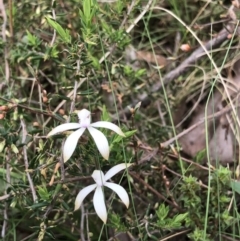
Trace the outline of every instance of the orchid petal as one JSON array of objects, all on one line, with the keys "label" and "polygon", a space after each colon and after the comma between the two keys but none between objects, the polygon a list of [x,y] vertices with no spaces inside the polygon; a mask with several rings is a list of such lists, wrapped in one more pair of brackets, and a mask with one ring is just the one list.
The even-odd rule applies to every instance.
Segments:
[{"label": "orchid petal", "polygon": [[128,164],[124,163],[120,164],[119,164],[115,166],[110,169],[109,170],[105,175],[105,181],[107,181],[108,180],[122,170],[127,168],[132,165],[132,163]]},{"label": "orchid petal", "polygon": [[97,184],[94,184],[90,185],[82,189],[78,194],[75,201],[75,206],[74,211],[80,208],[81,205],[86,196],[97,187]]},{"label": "orchid petal", "polygon": [[108,160],[109,156],[109,145],[107,139],[103,133],[96,129],[90,126],[90,127],[86,128],[88,129],[96,144],[99,151],[103,157],[104,159]]},{"label": "orchid petal", "polygon": [[60,132],[63,132],[67,130],[76,129],[81,127],[82,126],[78,123],[64,123],[66,124],[62,124],[56,127],[51,131],[48,133],[47,137],[54,135]]},{"label": "orchid petal", "polygon": [[107,182],[103,185],[111,189],[115,192],[116,192],[119,197],[126,206],[128,209],[129,203],[129,198],[127,193],[125,189],[121,186],[117,184],[113,183],[112,183]]},{"label": "orchid petal", "polygon": [[72,155],[76,147],[78,140],[81,136],[85,130],[85,128],[80,128],[79,130],[75,131],[67,137],[67,138],[64,145],[63,150],[63,157],[65,163]]},{"label": "orchid petal", "polygon": [[103,186],[105,182],[105,178],[103,172],[100,170],[95,170],[92,175],[92,177],[97,184],[99,186]]},{"label": "orchid petal", "polygon": [[105,203],[104,198],[102,187],[98,186],[96,189],[95,194],[94,192],[93,202],[95,210],[97,214],[104,223],[105,224],[106,224],[107,218],[107,212]]},{"label": "orchid petal", "polygon": [[82,110],[78,112],[78,117],[80,121],[81,126],[84,127],[88,127],[90,125],[91,119],[91,112],[85,109],[82,109]]},{"label": "orchid petal", "polygon": [[106,128],[111,130],[115,132],[121,136],[125,137],[124,133],[121,130],[118,126],[110,122],[104,121],[97,121],[99,122],[92,123],[91,126],[93,127]]}]

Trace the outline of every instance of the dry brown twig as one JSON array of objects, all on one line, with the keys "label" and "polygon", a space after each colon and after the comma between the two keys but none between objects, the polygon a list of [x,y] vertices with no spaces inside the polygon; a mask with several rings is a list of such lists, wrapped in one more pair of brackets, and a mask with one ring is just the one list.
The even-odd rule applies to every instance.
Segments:
[{"label": "dry brown twig", "polygon": [[[3,0],[0,0],[0,11],[3,19],[2,28],[2,39],[4,43],[6,43],[6,39],[7,23],[7,16],[6,11]],[[8,60],[8,50],[6,45],[4,48],[4,54],[5,70],[5,78],[7,84],[9,81],[10,76],[10,72]],[[2,84],[0,85],[0,89],[1,91]]]},{"label": "dry brown twig", "polygon": [[172,143],[173,142],[177,140],[181,137],[185,135],[197,127],[202,124],[206,121],[211,120],[211,119],[219,117],[231,111],[232,109],[232,107],[230,106],[228,106],[219,111],[200,120],[196,123],[185,130],[178,134],[172,138],[171,138],[165,142],[161,143],[161,147],[166,147]]},{"label": "dry brown twig", "polygon": [[135,172],[129,171],[128,173],[136,180],[143,185],[148,189],[154,194],[158,197],[179,210],[181,210],[181,209],[177,204],[172,202],[165,197],[153,188],[147,183],[137,174],[133,173]]},{"label": "dry brown twig", "polygon": [[[138,102],[142,102],[143,106],[150,102],[149,95],[158,91],[163,87],[162,83],[166,84],[170,83],[188,70],[189,66],[193,65],[198,59],[202,58],[206,54],[202,46],[200,46],[185,60],[176,68],[171,71],[168,73],[163,77],[161,83],[160,81],[152,86],[148,93],[145,93],[138,97],[131,105],[131,106],[135,106]],[[209,51],[217,47],[226,40],[228,39],[229,31],[226,29],[222,29],[217,36],[211,39],[207,42],[204,44],[205,48]],[[127,114],[129,113],[129,109],[127,106],[123,111],[118,114],[120,115]]]}]

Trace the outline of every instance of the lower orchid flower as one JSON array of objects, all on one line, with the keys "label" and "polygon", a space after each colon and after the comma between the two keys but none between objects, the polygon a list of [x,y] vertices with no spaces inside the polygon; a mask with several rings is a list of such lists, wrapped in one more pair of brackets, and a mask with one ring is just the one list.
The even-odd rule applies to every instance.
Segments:
[{"label": "lower orchid flower", "polygon": [[48,133],[47,137],[54,135],[60,132],[62,132],[73,129],[78,129],[69,135],[66,140],[63,149],[63,158],[65,163],[72,155],[77,145],[78,140],[82,135],[87,128],[93,138],[99,151],[103,157],[104,159],[108,160],[109,156],[109,145],[107,139],[103,133],[95,128],[96,127],[103,128],[107,128],[115,132],[121,136],[125,136],[124,134],[118,126],[110,122],[104,121],[100,121],[93,123],[91,123],[91,114],[88,110],[84,109],[82,109],[82,110],[78,112],[79,122],[80,123],[68,123],[62,124],[53,129],[50,133]]},{"label": "lower orchid flower", "polygon": [[88,194],[95,189],[93,200],[94,207],[97,214],[104,223],[106,224],[107,218],[107,212],[105,203],[104,198],[103,187],[107,187],[111,189],[115,192],[116,192],[119,197],[126,206],[128,209],[129,203],[129,198],[127,193],[125,189],[119,185],[114,183],[108,182],[106,181],[108,180],[123,169],[127,168],[133,164],[127,164],[123,163],[117,165],[113,167],[104,175],[102,171],[100,170],[96,170],[93,172],[92,177],[96,183],[88,186],[82,189],[78,194],[75,201],[75,207],[74,211],[80,208],[81,205],[83,201]]}]

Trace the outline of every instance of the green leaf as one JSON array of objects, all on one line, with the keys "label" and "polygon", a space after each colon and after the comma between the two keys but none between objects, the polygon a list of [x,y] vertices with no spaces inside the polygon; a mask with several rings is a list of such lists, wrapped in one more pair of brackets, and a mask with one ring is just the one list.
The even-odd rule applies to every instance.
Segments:
[{"label": "green leaf", "polygon": [[238,181],[231,181],[231,186],[233,190],[239,194],[240,194],[240,182]]},{"label": "green leaf", "polygon": [[157,216],[158,216],[159,220],[164,220],[167,216],[169,212],[169,206],[165,206],[165,204],[161,204],[156,212]]},{"label": "green leaf", "polygon": [[83,11],[84,15],[86,18],[86,19],[90,20],[91,16],[91,11],[92,1],[90,0],[84,0],[83,3]]},{"label": "green leaf", "polygon": [[44,185],[43,187],[39,186],[36,188],[38,188],[37,191],[42,200],[47,201],[48,201],[51,195],[49,194],[47,189]]},{"label": "green leaf", "polygon": [[101,120],[104,121],[110,121],[110,117],[108,112],[107,111],[106,107],[104,104],[102,111]]},{"label": "green leaf", "polygon": [[130,137],[134,135],[137,131],[138,130],[132,130],[124,133],[125,135],[125,137],[118,135],[116,135],[111,143],[110,147],[114,146],[113,145],[113,144],[121,142],[123,138]]},{"label": "green leaf", "polygon": [[204,149],[200,151],[196,154],[195,158],[194,158],[197,163],[201,163],[202,161],[206,156],[206,149]]},{"label": "green leaf", "polygon": [[48,24],[54,28],[60,36],[62,40],[66,43],[71,43],[71,37],[68,30],[66,29],[65,31],[62,27],[62,26],[55,21],[47,17],[46,17]]},{"label": "green leaf", "polygon": [[180,223],[184,220],[185,220],[188,215],[188,213],[183,213],[185,214],[180,214],[175,216],[173,222],[179,222]]},{"label": "green leaf", "polygon": [[39,45],[41,41],[35,36],[31,34],[28,30],[26,30],[28,43],[30,45],[35,46]]},{"label": "green leaf", "polygon": [[17,147],[13,144],[11,144],[11,148],[14,153],[17,154],[19,153],[19,151]]}]

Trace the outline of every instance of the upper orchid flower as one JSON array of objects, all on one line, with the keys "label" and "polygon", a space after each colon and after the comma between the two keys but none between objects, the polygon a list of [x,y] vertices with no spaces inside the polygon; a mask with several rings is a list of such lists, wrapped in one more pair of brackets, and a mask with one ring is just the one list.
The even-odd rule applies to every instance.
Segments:
[{"label": "upper orchid flower", "polygon": [[102,171],[100,170],[95,170],[92,175],[92,177],[96,183],[88,186],[82,189],[78,194],[75,201],[75,207],[74,211],[78,209],[81,205],[83,201],[88,194],[95,189],[96,189],[94,194],[93,201],[94,207],[97,214],[105,224],[107,220],[107,214],[103,191],[103,186],[105,186],[111,189],[116,192],[119,197],[126,206],[128,209],[129,203],[129,198],[127,193],[124,188],[117,184],[113,183],[107,182],[110,178],[122,170],[132,165],[133,164],[127,164],[123,163],[117,165],[113,167],[104,175]]},{"label": "upper orchid flower", "polygon": [[78,129],[67,137],[66,141],[63,148],[63,154],[64,162],[66,162],[72,155],[76,147],[78,140],[86,129],[88,129],[96,144],[99,151],[103,157],[104,159],[108,160],[109,156],[109,145],[107,139],[103,133],[93,127],[100,127],[107,128],[113,131],[122,136],[126,136],[124,134],[118,126],[112,123],[105,121],[100,121],[93,123],[91,123],[91,114],[88,110],[84,109],[82,109],[82,110],[78,112],[79,122],[80,123],[68,123],[62,124],[53,129],[47,136],[48,137],[60,132],[73,129]]}]

